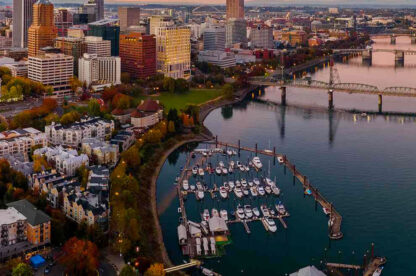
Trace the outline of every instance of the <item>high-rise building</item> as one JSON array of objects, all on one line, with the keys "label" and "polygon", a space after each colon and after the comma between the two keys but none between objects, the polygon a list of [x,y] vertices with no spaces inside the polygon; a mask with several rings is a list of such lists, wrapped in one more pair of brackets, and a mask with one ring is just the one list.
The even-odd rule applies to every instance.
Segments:
[{"label": "high-rise building", "polygon": [[162,16],[156,15],[158,16],[154,16],[150,17],[149,24],[149,34],[157,35],[156,34],[156,28],[161,27],[173,26],[174,24],[174,22],[171,17],[166,16]]},{"label": "high-rise building", "polygon": [[138,7],[119,7],[118,10],[118,15],[120,22],[120,30],[122,31],[126,31],[128,27],[132,26],[136,26],[140,24],[140,8]]},{"label": "high-rise building", "polygon": [[111,41],[107,40],[103,40],[103,38],[101,37],[89,36],[84,37],[85,53],[91,54],[95,54],[99,57],[107,57],[111,56]]},{"label": "high-rise building", "polygon": [[244,17],[244,0],[226,0],[226,14],[227,20],[233,18],[243,19]]},{"label": "high-rise building", "polygon": [[146,78],[152,76],[156,74],[156,38],[152,35],[147,35],[139,33],[131,33],[129,34],[122,34],[120,37],[120,56],[122,63],[121,67],[123,72],[128,72],[132,77],[137,78]]},{"label": "high-rise building", "polygon": [[79,79],[81,82],[85,82],[88,87],[91,84],[99,84],[116,85],[121,83],[120,80],[121,69],[120,62],[120,57],[99,57],[95,54],[84,54],[82,58],[79,59]]},{"label": "high-rise building", "polygon": [[156,27],[156,36],[157,70],[162,73],[167,77],[178,78],[190,78],[191,54],[190,31],[189,27],[168,26],[166,27]]},{"label": "high-rise building", "polygon": [[206,28],[203,34],[204,47],[204,51],[209,50],[215,50],[222,51],[225,49],[226,37],[226,32],[224,27],[214,27],[210,28]]},{"label": "high-rise building", "polygon": [[97,6],[97,20],[101,20],[104,19],[104,0],[94,0],[94,2]]},{"label": "high-rise building", "polygon": [[232,18],[228,20],[227,19],[226,30],[226,47],[231,47],[235,44],[239,43],[243,45],[246,45],[247,41],[247,24],[245,20],[243,19]]},{"label": "high-rise building", "polygon": [[12,43],[13,47],[22,48],[26,48],[28,40],[28,29],[32,23],[33,5],[37,0],[13,0],[13,41]]},{"label": "high-rise building", "polygon": [[73,24],[73,17],[71,13],[66,9],[61,8],[60,10],[59,8],[55,14],[55,26],[57,27],[58,35],[58,36],[62,37],[67,36],[67,31]]},{"label": "high-rise building", "polygon": [[87,52],[86,51],[85,47],[84,40],[83,38],[69,37],[58,37],[55,41],[55,48],[59,48],[60,52],[66,55],[69,55],[74,57],[74,74],[78,76],[78,59],[82,57],[83,53]]},{"label": "high-rise building", "polygon": [[67,95],[70,95],[71,91],[70,80],[73,76],[73,57],[68,55],[60,54],[44,54],[46,55],[33,56],[29,56],[28,67],[28,78],[34,81],[36,81],[45,85],[53,87],[54,91],[54,95],[61,98]]},{"label": "high-rise building", "polygon": [[57,32],[56,28],[54,24],[54,6],[47,0],[38,0],[33,6],[33,21],[28,31],[28,56],[35,56],[39,54],[39,49],[45,47],[54,45],[54,40],[57,36]]},{"label": "high-rise building", "polygon": [[251,29],[250,34],[251,46],[255,48],[262,48],[269,49],[273,48],[273,29],[267,26],[263,26],[259,25],[254,28]]},{"label": "high-rise building", "polygon": [[88,33],[89,36],[93,36],[100,37],[104,40],[110,40],[111,42],[111,55],[114,56],[119,56],[119,43],[120,27],[116,24],[118,24],[118,20],[116,19],[105,19],[90,23],[88,24],[89,28]]}]

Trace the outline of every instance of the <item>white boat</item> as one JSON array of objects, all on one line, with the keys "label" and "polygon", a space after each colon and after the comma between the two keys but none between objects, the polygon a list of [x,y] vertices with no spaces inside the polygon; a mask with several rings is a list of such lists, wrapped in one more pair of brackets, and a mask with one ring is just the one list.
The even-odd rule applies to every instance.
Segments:
[{"label": "white boat", "polygon": [[243,195],[243,193],[240,187],[236,187],[234,190],[234,192],[236,196],[236,197],[241,198]]},{"label": "white boat", "polygon": [[220,217],[226,221],[228,220],[228,214],[227,210],[223,209],[221,210],[220,211]]},{"label": "white boat", "polygon": [[267,194],[270,194],[272,191],[270,186],[266,185],[264,188]]},{"label": "white boat", "polygon": [[241,181],[241,185],[244,187],[248,187],[246,186],[248,185],[246,179],[243,178]]},{"label": "white boat", "polygon": [[202,200],[204,197],[204,191],[200,190],[199,189],[196,193],[196,197],[198,200]]},{"label": "white boat", "polygon": [[372,276],[380,276],[384,268],[383,266],[379,267],[378,267],[374,273],[373,272]]},{"label": "white boat", "polygon": [[249,179],[248,184],[251,188],[254,184],[253,181],[250,181]]},{"label": "white boat", "polygon": [[247,187],[243,187],[242,190],[244,196],[248,196],[249,194],[250,193],[248,188]]},{"label": "white boat", "polygon": [[266,205],[262,205],[261,204],[260,209],[264,217],[266,217],[270,216],[270,214],[269,210]]},{"label": "white boat", "polygon": [[208,155],[207,152],[203,151],[205,152],[202,152],[202,155],[205,157]]},{"label": "white boat", "polygon": [[201,245],[201,240],[198,236],[198,238],[196,238],[196,247],[197,255],[201,255],[202,254]]},{"label": "white boat", "polygon": [[229,181],[228,183],[230,187],[231,190],[234,189],[235,186],[234,181]]},{"label": "white boat", "polygon": [[275,186],[274,186],[271,188],[274,195],[279,196],[280,194],[280,189]]},{"label": "white boat", "polygon": [[232,153],[233,155],[237,155],[237,151],[233,150]]},{"label": "white boat", "polygon": [[231,166],[229,166],[228,171],[231,175],[233,172],[233,167]]},{"label": "white boat", "polygon": [[254,178],[253,181],[254,184],[258,186],[259,184],[260,186],[260,182],[258,178]]},{"label": "white boat", "polygon": [[240,168],[242,165],[240,161],[237,161],[236,163],[238,168]]},{"label": "white boat", "polygon": [[221,168],[224,167],[224,163],[225,162],[221,161],[220,160],[219,165]]},{"label": "white boat", "polygon": [[[226,192],[230,191],[230,186],[228,182],[224,182],[223,188],[224,186],[225,190],[226,191],[228,191]],[[221,191],[221,188],[220,189]]]},{"label": "white boat", "polygon": [[250,191],[252,196],[255,197],[258,195],[257,188],[255,186],[251,186],[253,187],[250,187]]},{"label": "white boat", "polygon": [[279,164],[283,164],[284,162],[284,158],[280,156],[277,158]]},{"label": "white boat", "polygon": [[252,210],[250,205],[245,205],[244,208],[245,217],[249,218],[248,219],[252,218],[253,214]]},{"label": "white boat", "polygon": [[261,196],[265,195],[265,191],[263,187],[264,186],[257,186],[257,190],[259,195]]},{"label": "white boat", "polygon": [[195,191],[196,187],[195,185],[191,184],[190,187],[191,190],[194,191]]},{"label": "white boat", "polygon": [[267,226],[268,231],[272,232],[276,232],[277,228],[276,224],[275,224],[274,220],[268,217],[264,217],[262,221],[264,221],[265,225],[266,225],[265,227]]},{"label": "white boat", "polygon": [[262,164],[259,157],[256,156],[256,158],[255,156],[252,160],[253,164],[257,169],[261,169],[263,165]]},{"label": "white boat", "polygon": [[331,213],[330,209],[329,209],[325,207],[323,207],[323,211],[325,215],[329,215]]},{"label": "white boat", "polygon": [[328,225],[329,227],[333,225],[335,218],[333,217],[328,220]]},{"label": "white boat", "polygon": [[222,173],[223,175],[227,175],[228,173],[228,169],[224,167],[222,169]]},{"label": "white boat", "polygon": [[233,154],[232,150],[227,150],[226,153],[227,151],[227,155],[231,156]]},{"label": "white boat", "polygon": [[286,214],[286,210],[285,207],[281,201],[278,201],[275,206],[277,211],[280,215],[284,215]]},{"label": "white boat", "polygon": [[211,212],[212,217],[219,217],[219,213],[217,209],[213,208]]},{"label": "white boat", "polygon": [[199,168],[198,170],[198,174],[201,176],[204,176],[204,169],[203,168]]},{"label": "white boat", "polygon": [[245,217],[245,213],[243,208],[239,205],[237,208],[236,213],[237,217],[240,219],[244,219]]},{"label": "white boat", "polygon": [[268,179],[266,176],[265,180],[266,184],[270,186],[275,186],[274,180],[273,182],[269,177]]},{"label": "white boat", "polygon": [[183,188],[186,192],[189,188],[189,184],[188,180],[183,180],[182,185]]},{"label": "white boat", "polygon": [[202,240],[203,242],[204,254],[207,255],[209,254],[209,250],[208,239],[205,237],[203,237]]},{"label": "white boat", "polygon": [[202,216],[203,220],[208,221],[210,217],[209,212],[209,210],[208,209],[204,209]]},{"label": "white boat", "polygon": [[239,168],[241,172],[244,172],[245,170],[244,164],[243,166],[242,164]]},{"label": "white boat", "polygon": [[235,164],[235,163],[232,159],[229,164],[230,164],[230,167],[234,168]]},{"label": "white boat", "polygon": [[221,175],[222,173],[222,169],[220,167],[216,167],[215,172],[216,170],[216,174]]},{"label": "white boat", "polygon": [[251,171],[250,170],[249,166],[244,166],[244,170],[247,172]]},{"label": "white boat", "polygon": [[219,193],[220,191],[220,196],[225,199],[228,197],[228,194],[226,189],[223,185],[221,188],[220,186]]},{"label": "white boat", "polygon": [[254,216],[259,217],[260,216],[260,212],[258,208],[256,207],[255,206],[252,210],[252,211],[254,215]]},{"label": "white boat", "polygon": [[215,239],[214,237],[210,237],[210,242],[211,252],[214,256],[216,253],[216,244]]},{"label": "white boat", "polygon": [[235,181],[235,186],[237,187],[241,187],[241,182],[238,180]]},{"label": "white boat", "polygon": [[193,175],[197,175],[198,171],[198,168],[197,167],[193,167],[192,170]]},{"label": "white boat", "polygon": [[197,190],[204,190],[204,188],[201,182],[197,182],[196,185]]}]

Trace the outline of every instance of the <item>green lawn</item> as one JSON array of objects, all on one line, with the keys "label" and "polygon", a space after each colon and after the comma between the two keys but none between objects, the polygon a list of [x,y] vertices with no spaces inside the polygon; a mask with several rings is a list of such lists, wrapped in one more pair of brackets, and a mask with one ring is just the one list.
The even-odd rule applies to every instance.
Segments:
[{"label": "green lawn", "polygon": [[160,96],[150,98],[158,99],[164,106],[167,112],[170,108],[175,108],[178,110],[185,109],[187,105],[193,104],[198,105],[213,99],[219,97],[222,93],[221,89],[190,89],[190,91],[186,93],[180,94],[173,94],[166,92],[162,92]]}]

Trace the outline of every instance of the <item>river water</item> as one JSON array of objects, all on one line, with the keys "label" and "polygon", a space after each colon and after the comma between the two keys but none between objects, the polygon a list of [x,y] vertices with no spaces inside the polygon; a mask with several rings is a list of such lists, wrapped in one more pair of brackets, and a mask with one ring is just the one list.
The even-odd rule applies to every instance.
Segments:
[{"label": "river water", "polygon": [[[343,218],[342,230],[345,237],[339,241],[328,241],[327,219],[320,208],[315,209],[314,199],[304,197],[300,183],[293,185],[292,175],[263,156],[263,164],[270,169],[271,178],[275,177],[282,192],[281,198],[291,215],[286,221],[289,227],[285,230],[277,221],[278,231],[273,234],[267,233],[259,222],[250,223],[251,235],[246,234],[241,224],[230,225],[232,244],[226,247],[226,254],[222,257],[204,261],[206,266],[224,275],[284,275],[295,271],[304,266],[312,264],[319,266],[322,261],[362,264],[364,255],[374,242],[376,254],[386,256],[389,260],[382,275],[416,275],[416,268],[411,264],[416,254],[416,148],[414,144],[416,133],[415,118],[402,116],[364,116],[343,112],[327,112],[327,91],[310,91],[290,87],[287,99],[289,107],[272,106],[250,99],[236,105],[215,110],[205,119],[205,124],[221,141],[236,143],[239,138],[242,144],[253,147],[256,142],[260,148],[276,147],[278,152],[286,154],[291,161],[334,205]],[[362,65],[361,58],[350,59],[347,63],[337,63],[336,67],[342,82],[363,82],[381,87],[398,86],[416,87],[416,56],[406,56],[404,68],[394,67],[394,54],[374,53],[372,66]],[[171,155],[164,165],[158,179],[157,195],[164,240],[170,258],[177,265],[187,258],[182,256],[178,243],[176,228],[179,216],[177,210],[179,203],[175,193],[174,179],[186,158],[184,151],[178,150]],[[335,108],[377,111],[377,96],[353,95],[345,93],[335,93]],[[224,202],[207,198],[201,203],[189,196],[186,205],[190,218],[199,221],[199,214],[205,208],[225,208],[230,211],[235,208],[236,200]],[[383,103],[383,111],[416,112],[416,99],[385,97]],[[384,39],[376,39],[374,47],[383,48],[395,47],[404,49],[415,48],[407,38],[399,38],[396,45],[392,46]],[[280,93],[277,88],[268,88],[261,93],[261,98],[280,102]],[[321,80],[329,79],[329,69],[321,69],[311,77]],[[248,153],[242,153],[242,161],[252,156]],[[260,201],[245,201],[259,207]],[[267,199],[266,203],[273,204],[273,199]]]}]

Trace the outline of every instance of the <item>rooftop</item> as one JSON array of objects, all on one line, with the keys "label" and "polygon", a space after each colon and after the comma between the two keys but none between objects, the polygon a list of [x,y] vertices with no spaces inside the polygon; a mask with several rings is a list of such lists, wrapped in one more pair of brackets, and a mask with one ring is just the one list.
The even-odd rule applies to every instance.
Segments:
[{"label": "rooftop", "polygon": [[26,218],[14,208],[12,207],[11,207],[7,209],[0,209],[0,225],[5,225],[12,224],[20,220],[26,220]]},{"label": "rooftop", "polygon": [[25,199],[23,199],[18,201],[12,202],[7,204],[8,207],[12,207],[14,208],[23,215],[27,219],[28,223],[34,226],[37,225],[44,223],[49,222],[51,218],[43,212],[39,210],[33,205],[28,201]]}]

